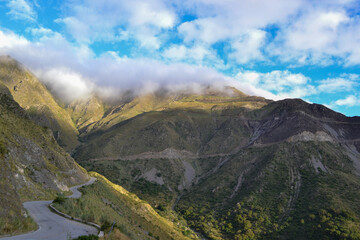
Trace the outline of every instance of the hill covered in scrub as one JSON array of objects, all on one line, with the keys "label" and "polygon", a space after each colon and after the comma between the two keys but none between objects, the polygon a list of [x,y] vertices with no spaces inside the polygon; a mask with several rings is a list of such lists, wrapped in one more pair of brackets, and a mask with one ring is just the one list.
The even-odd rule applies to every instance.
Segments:
[{"label": "hill covered in scrub", "polygon": [[[66,199],[57,206],[71,215],[93,221],[108,229],[112,222],[116,222],[113,238],[146,239],[196,239],[194,232],[207,239],[360,239],[360,117],[348,117],[317,104],[310,104],[299,99],[289,99],[274,101],[247,95],[232,87],[217,88],[205,85],[200,91],[172,91],[163,89],[144,95],[136,95],[128,92],[116,99],[104,99],[95,94],[87,99],[79,99],[67,105],[54,100],[50,92],[33,76],[12,59],[4,59],[2,63],[0,83],[2,124],[0,143],[1,160],[6,167],[2,174],[3,201],[11,201],[14,210],[2,213],[0,217],[14,226],[19,226],[8,219],[16,219],[29,230],[34,226],[29,218],[24,217],[21,201],[31,199],[26,189],[33,188],[43,197],[54,196],[56,191],[65,190],[67,185],[84,180],[87,175],[58,144],[64,146],[78,163],[99,178],[96,183],[83,189],[84,197],[78,200]],[[23,74],[31,76],[25,81],[26,91],[22,92],[13,84],[16,79],[23,79]],[[50,113],[37,108],[33,111],[33,105],[52,109]],[[36,95],[32,106],[30,99],[22,101]],[[41,90],[30,88],[35,83]],[[9,185],[9,179],[18,184]],[[47,100],[40,100],[43,93]],[[68,169],[76,169],[70,175]],[[50,177],[43,181],[45,175]]]},{"label": "hill covered in scrub", "polygon": [[71,115],[57,103],[54,96],[49,91],[44,84],[43,84],[29,71],[17,61],[7,56],[0,56],[0,83],[6,86],[14,99],[27,113],[30,118],[38,124],[49,128],[53,131],[54,136],[60,145],[68,151],[70,151],[78,145],[77,138],[78,132],[71,118]]},{"label": "hill covered in scrub", "polygon": [[[38,118],[33,118],[32,113],[27,111],[18,104],[13,97],[13,92],[2,82],[0,77],[0,207],[0,236],[18,234],[35,230],[39,227],[28,214],[22,203],[28,201],[63,199],[64,207],[58,203],[57,207],[75,217],[93,221],[102,226],[103,230],[109,231],[112,224],[116,220],[115,228],[110,239],[157,239],[160,235],[162,239],[198,239],[187,226],[185,220],[179,218],[176,225],[160,215],[148,204],[144,201],[139,199],[136,195],[128,192],[120,186],[115,185],[100,175],[91,173],[99,179],[94,185],[84,189],[84,196],[79,199],[67,199],[65,204],[63,196],[67,194],[70,186],[76,185],[85,182],[89,177],[87,171],[78,165],[68,153],[57,143],[63,141],[53,136],[57,134],[48,127],[38,125]],[[26,95],[38,94],[30,91]],[[8,81],[12,81],[11,76],[7,76]],[[13,62],[18,67],[18,63]],[[64,109],[60,111],[68,111]]]},{"label": "hill covered in scrub", "polygon": [[54,204],[56,208],[73,216],[84,219],[88,221],[94,222],[102,226],[102,230],[106,233],[105,239],[185,239],[198,239],[196,235],[188,228],[184,219],[175,216],[170,220],[163,217],[147,203],[118,185],[114,184],[101,175],[93,172],[89,174],[98,179],[95,183],[82,189],[83,196],[79,199],[66,199],[58,203]]},{"label": "hill covered in scrub", "polygon": [[[251,97],[239,92],[205,92],[201,95],[151,96],[139,97],[123,105],[110,107],[102,119],[92,124],[94,128],[80,137],[81,144],[74,154],[74,158],[87,169],[99,172],[116,183],[137,194],[155,207],[159,207],[175,211],[186,219],[191,227],[210,239],[253,239],[272,238],[317,239],[321,237],[359,239],[359,221],[360,155],[360,117],[349,118],[318,104],[310,104],[298,99],[288,99],[280,101],[271,101],[256,97]],[[145,103],[152,108],[141,107],[141,103]]]},{"label": "hill covered in scrub", "polygon": [[47,199],[54,198],[59,191],[68,191],[68,186],[74,185],[80,183],[85,182],[88,177],[86,171],[79,166],[70,156],[69,154],[58,145],[50,129],[36,125],[30,118],[24,109],[21,108],[18,103],[14,101],[8,89],[4,86],[0,85],[1,90],[0,93],[0,205],[2,206],[0,210],[0,235],[27,231],[36,229],[36,225],[27,215],[22,205],[23,201]]}]

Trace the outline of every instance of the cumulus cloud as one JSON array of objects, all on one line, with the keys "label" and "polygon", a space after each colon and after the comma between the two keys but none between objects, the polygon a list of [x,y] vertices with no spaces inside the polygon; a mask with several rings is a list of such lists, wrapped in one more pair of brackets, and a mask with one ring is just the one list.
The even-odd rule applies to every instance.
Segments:
[{"label": "cumulus cloud", "polygon": [[29,44],[29,41],[23,37],[17,35],[10,31],[4,32],[6,31],[0,31],[0,48],[4,50],[3,51],[7,49],[12,49],[15,47],[20,46],[24,46]]},{"label": "cumulus cloud", "polygon": [[[226,76],[209,67],[191,65],[184,63],[164,63],[160,61],[146,58],[134,59],[120,56],[114,52],[108,52],[98,57],[93,54],[91,50],[84,46],[74,46],[67,41],[59,34],[49,34],[46,30],[44,37],[38,38],[37,42],[30,42],[11,32],[0,32],[3,45],[0,49],[0,54],[9,54],[29,68],[60,97],[65,101],[69,102],[79,98],[83,98],[94,92],[107,97],[115,97],[122,92],[130,90],[137,94],[149,93],[163,87],[170,91],[184,90],[191,91],[198,91],[204,86],[210,84],[220,89],[225,86],[234,86],[248,94],[274,99],[279,97],[270,92],[271,88],[262,88],[262,84],[256,84],[264,80],[266,76],[270,76],[274,84],[284,76],[287,78],[278,86],[295,84],[300,85],[308,81],[305,76],[282,72],[274,72],[262,75],[259,80],[260,73],[245,72],[243,76],[255,75],[256,81],[251,83],[250,77],[240,77],[234,78]],[[291,80],[290,84],[286,83]]]},{"label": "cumulus cloud", "polygon": [[88,97],[94,92],[95,88],[95,84],[90,81],[86,79],[80,74],[69,69],[65,68],[53,68],[51,69],[45,69],[47,70],[40,69],[36,69],[34,73],[61,99],[66,102],[70,102],[74,100]]},{"label": "cumulus cloud", "polygon": [[70,101],[87,96],[91,93],[95,92],[105,95],[109,94],[113,97],[123,91],[132,90],[136,93],[140,94],[155,90],[159,88],[178,89],[192,89],[199,88],[200,85],[219,82],[223,85],[229,78],[210,68],[199,66],[194,66],[182,63],[170,64],[163,63],[159,61],[145,58],[133,59],[125,57],[119,57],[115,52],[109,52],[97,57],[93,53],[90,49],[85,46],[75,46],[67,41],[59,34],[53,34],[49,36],[46,31],[45,36],[40,38],[35,42],[30,42],[12,32],[6,32],[0,31],[0,55],[10,55],[21,62],[31,70],[59,96],[66,101]]},{"label": "cumulus cloud", "polygon": [[301,65],[308,65],[312,64],[321,65],[329,65],[336,64],[353,65],[360,64],[360,31],[360,27],[359,16],[353,15],[349,9],[355,1],[339,2],[333,1],[328,4],[321,1],[316,4],[312,5],[308,2],[308,9],[304,8],[295,19],[283,25],[280,25],[278,34],[269,46],[267,46],[267,51],[270,55],[277,56],[284,62],[296,62]]},{"label": "cumulus cloud", "polygon": [[105,0],[103,1],[67,1],[67,11],[64,17],[56,20],[57,23],[63,24],[66,30],[71,34],[73,38],[79,42],[88,44],[98,41],[107,41],[109,42],[127,40],[135,40],[139,42],[142,47],[159,49],[161,42],[159,35],[163,29],[167,29],[172,28],[177,20],[177,16],[171,8],[166,5],[162,0],[136,0],[132,1],[120,0]]},{"label": "cumulus cloud", "polygon": [[[293,64],[296,62],[300,65],[325,65],[338,64],[353,65],[360,64],[360,17],[353,12],[358,8],[357,1],[308,1],[304,0],[288,1],[277,0],[267,1],[232,1],[187,0],[180,4],[183,8],[188,9],[197,17],[193,20],[181,23],[178,30],[186,43],[205,43],[210,45],[220,42],[227,42],[236,53],[230,52],[229,57],[234,57],[241,64],[247,63],[254,60],[259,61],[277,56],[280,61]],[[264,44],[264,36],[262,32],[269,35],[268,44]],[[248,32],[258,34],[253,36]]]},{"label": "cumulus cloud", "polygon": [[340,92],[344,92],[353,91],[359,84],[356,80],[348,79],[347,79],[343,77],[338,77],[340,78],[331,78],[323,80],[320,81],[318,87],[319,91],[329,93]]},{"label": "cumulus cloud", "polygon": [[218,55],[215,50],[212,49],[205,45],[196,45],[192,46],[178,45],[172,45],[167,48],[161,54],[165,61],[172,62],[182,62],[196,65],[200,65],[207,66],[217,69],[226,69],[229,67],[224,64],[224,62]]},{"label": "cumulus cloud", "polygon": [[37,15],[36,13],[30,4],[25,0],[10,0],[7,4],[7,6],[10,10],[7,14],[11,16],[13,18],[18,20],[35,21],[37,17]]},{"label": "cumulus cloud", "polygon": [[183,23],[179,27],[179,32],[184,35],[186,41],[203,41],[209,43],[213,43],[224,40],[236,38],[242,35],[252,29],[260,29],[272,24],[280,23],[286,20],[290,15],[295,13],[302,4],[300,0],[289,1],[283,0],[264,1],[258,0],[249,0],[239,1],[235,0],[223,1],[187,0],[182,3],[182,6],[187,9],[193,9],[194,13],[199,17],[195,20]]},{"label": "cumulus cloud", "polygon": [[236,77],[239,81],[247,83],[258,88],[263,89],[267,91],[276,93],[272,99],[298,98],[305,97],[316,93],[316,88],[310,84],[310,79],[302,74],[300,73],[292,73],[288,70],[282,71],[277,70],[266,73],[262,73],[254,71],[242,71],[237,74]]},{"label": "cumulus cloud", "polygon": [[[130,88],[143,92],[165,87],[174,89],[187,88],[198,89],[199,85],[209,83],[223,85],[234,85],[250,95],[258,95],[273,99],[289,97],[309,97],[315,95],[340,93],[351,96],[358,87],[359,75],[344,75],[336,74],[325,76],[319,81],[313,81],[303,74],[297,72],[298,66],[311,65],[329,65],[336,64],[345,67],[360,64],[360,17],[358,13],[358,0],[337,0],[319,1],[297,0],[229,0],[225,1],[207,0],[114,0],[94,1],[66,0],[61,3],[61,13],[54,22],[61,28],[61,34],[41,25],[33,26],[37,16],[29,0],[10,0],[6,2],[10,10],[8,15],[15,19],[20,19],[30,21],[26,34],[31,35],[30,40],[4,29],[0,29],[0,54],[8,54],[22,62],[37,74],[45,82],[54,89],[65,89],[62,97],[67,99],[85,96],[94,91],[100,91],[113,96]],[[266,64],[266,69],[271,69],[268,73],[238,69],[262,69],[257,63]],[[102,46],[110,50],[112,46],[120,52],[101,52]],[[295,67],[292,71],[273,71],[277,66],[281,69]]]},{"label": "cumulus cloud", "polygon": [[346,106],[350,107],[355,106],[360,106],[360,98],[359,98],[354,95],[350,95],[348,96],[344,99],[340,99],[334,102],[332,105],[339,106]]},{"label": "cumulus cloud", "polygon": [[[205,0],[135,0],[131,1],[121,0],[87,1],[75,0],[67,0],[61,17],[56,20],[74,40],[81,44],[89,44],[102,41],[113,43],[125,42],[131,45],[135,43],[144,50],[150,51],[157,56],[168,56],[178,62],[179,57],[173,57],[174,53],[189,56],[188,52],[195,49],[199,50],[199,46],[205,46],[209,52],[218,51],[219,43],[224,45],[222,60],[230,60],[229,64],[233,66],[261,61],[262,62],[280,61],[292,66],[307,65],[329,65],[334,64],[355,65],[360,64],[360,18],[358,14],[358,2],[354,0],[331,0],[327,1],[289,0],[229,0],[225,1]],[[213,61],[213,54],[205,54],[204,60],[218,65],[218,61]],[[191,20],[183,20],[184,15],[192,16]],[[174,49],[174,37],[180,49]],[[12,0],[11,2],[25,2],[25,0]],[[136,54],[142,51],[137,50]]]},{"label": "cumulus cloud", "polygon": [[259,61],[264,59],[264,57],[260,49],[262,48],[265,42],[266,32],[261,30],[251,30],[232,42],[231,46],[234,51],[230,54],[229,53],[229,58],[232,58],[239,63],[243,64],[255,60]]}]

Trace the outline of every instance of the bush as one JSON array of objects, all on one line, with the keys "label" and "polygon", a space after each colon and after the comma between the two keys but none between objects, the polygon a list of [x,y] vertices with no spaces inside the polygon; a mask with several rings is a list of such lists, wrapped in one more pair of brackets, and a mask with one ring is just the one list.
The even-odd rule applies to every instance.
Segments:
[{"label": "bush", "polygon": [[101,231],[104,231],[110,229],[112,225],[111,223],[105,220],[102,224],[101,227]]},{"label": "bush", "polygon": [[57,196],[53,201],[53,203],[63,204],[64,203],[66,199],[64,195],[62,193],[58,193]]},{"label": "bush", "polygon": [[98,240],[99,238],[98,236],[94,235],[87,235],[85,236],[79,236],[78,238],[72,239],[75,240]]},{"label": "bush", "polygon": [[157,207],[158,210],[160,211],[164,211],[167,209],[161,204],[160,203]]},{"label": "bush", "polygon": [[5,145],[1,140],[0,143],[0,156],[4,155],[8,153],[8,151]]}]

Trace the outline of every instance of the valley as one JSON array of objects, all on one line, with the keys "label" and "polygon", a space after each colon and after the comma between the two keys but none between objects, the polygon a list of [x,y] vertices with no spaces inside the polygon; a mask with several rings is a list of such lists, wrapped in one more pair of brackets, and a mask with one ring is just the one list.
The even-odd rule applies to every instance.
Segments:
[{"label": "valley", "polygon": [[[61,192],[66,194],[70,186],[82,183],[90,176],[97,178],[95,183],[81,189],[82,195],[79,199],[63,199],[54,205],[60,210],[72,216],[100,224],[110,239],[198,239],[202,236],[207,239],[360,239],[360,117],[347,117],[322,105],[308,103],[300,99],[270,100],[261,97],[249,96],[232,87],[215,88],[207,84],[199,91],[188,92],[163,89],[142,95],[128,93],[117,99],[107,100],[95,94],[67,104],[58,99],[27,70],[14,60],[3,57],[0,62],[1,129],[0,144],[2,169],[0,190],[3,194],[0,200],[2,205],[11,207],[0,212],[1,234],[17,234],[36,229],[36,225],[29,217],[25,217],[22,202],[53,199]],[[110,231],[113,222],[116,230]],[[47,96],[45,100],[37,96]]]}]

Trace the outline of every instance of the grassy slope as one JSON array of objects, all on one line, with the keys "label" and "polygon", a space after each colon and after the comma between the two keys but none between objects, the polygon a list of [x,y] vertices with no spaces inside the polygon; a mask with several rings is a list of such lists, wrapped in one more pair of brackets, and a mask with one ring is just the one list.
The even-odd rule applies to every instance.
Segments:
[{"label": "grassy slope", "polygon": [[[36,226],[26,215],[22,205],[22,201],[42,199],[50,199],[54,197],[56,192],[66,189],[66,185],[71,185],[82,182],[86,180],[86,172],[79,166],[74,161],[60,146],[58,146],[49,129],[37,125],[28,119],[27,115],[23,109],[12,99],[10,95],[0,93],[0,207],[0,235],[10,233],[17,233],[27,231],[36,227]],[[4,85],[1,92],[6,92]]]},{"label": "grassy slope", "polygon": [[[136,97],[123,103],[103,104],[105,111],[102,119],[96,122],[90,122],[81,126],[84,130],[83,136],[98,131],[103,131],[113,127],[121,122],[147,112],[177,109],[200,109],[205,110],[238,107],[244,107],[250,109],[260,108],[268,103],[265,99],[258,97],[251,97],[246,95],[234,88],[226,88],[224,92],[205,90],[202,95],[193,94],[193,95],[177,93],[168,93],[160,91],[155,93]],[[76,104],[80,107],[84,102]],[[97,105],[99,103],[93,103],[93,105]],[[71,107],[73,108],[77,106],[76,105]]]},{"label": "grassy slope", "polygon": [[103,115],[104,115],[105,107],[104,103],[97,97],[93,96],[88,99],[82,100],[77,100],[73,102],[67,107],[68,109],[71,113],[72,118],[74,121],[80,133],[88,131],[91,126],[92,125],[102,119]]},{"label": "grassy slope", "polygon": [[[360,239],[359,217],[360,211],[358,200],[360,196],[360,179],[352,174],[353,169],[351,161],[343,154],[340,147],[330,143],[309,143],[294,144],[286,143],[263,148],[253,148],[233,157],[221,170],[193,188],[180,200],[177,210],[187,219],[189,224],[197,230],[202,232],[211,239],[267,239],[271,238],[296,239],[339,239],[343,238],[354,239]],[[331,173],[321,172],[317,173],[309,160],[314,156],[318,157],[320,152],[323,163]],[[235,188],[240,173],[239,169],[245,169],[249,169],[243,176],[241,186],[236,194],[231,198],[232,192]],[[243,166],[252,159],[257,159],[248,167]]]},{"label": "grassy slope", "polygon": [[226,153],[231,151],[235,148],[244,143],[243,140],[247,140],[249,136],[249,128],[246,121],[242,121],[236,114],[246,111],[246,108],[215,109],[211,110],[195,109],[174,109],[144,113],[128,120],[122,122],[105,131],[98,131],[81,140],[85,142],[76,153],[76,159],[81,160],[85,160],[93,158],[110,157],[117,158],[115,157],[139,154],[145,152],[159,152],[169,148],[188,151],[194,154],[203,154]]},{"label": "grassy slope", "polygon": [[[224,105],[220,106],[218,96],[215,103],[207,97],[195,96],[176,101],[179,108],[164,108],[141,114],[115,125],[108,131],[94,133],[85,138],[86,142],[76,155],[86,168],[101,172],[111,180],[124,186],[149,202],[155,207],[164,206],[169,210],[178,194],[183,194],[176,210],[186,218],[192,227],[212,239],[266,239],[270,238],[317,239],[337,239],[342,238],[359,239],[359,177],[353,174],[354,170],[352,163],[341,146],[336,143],[313,142],[295,143],[288,143],[284,140],[307,129],[314,131],[324,131],[323,124],[316,119],[344,122],[349,120],[318,105],[310,105],[298,100],[283,101],[252,112],[248,108],[229,106],[229,99],[223,99]],[[246,148],[231,155],[230,159],[213,174],[205,175],[226,157],[217,156],[200,157],[196,159],[163,159],[159,158],[143,159],[123,160],[114,160],[129,155],[150,151],[158,152],[170,147],[195,153],[208,154],[229,152],[236,147],[248,142],[254,127],[263,132],[262,141],[270,146]],[[183,181],[184,169],[181,163],[185,160],[189,162],[195,169],[199,182],[188,190],[183,192],[176,190],[179,183]],[[158,176],[163,178],[165,184],[161,185],[147,180],[140,176],[155,167]],[[343,124],[326,122],[326,126],[343,128],[345,136],[357,133],[357,128],[351,130],[351,124]],[[311,161],[313,157],[319,159],[331,173],[316,172]],[[86,161],[89,158],[105,157],[113,160]],[[233,196],[241,174],[244,175],[238,189]]]},{"label": "grassy slope", "polygon": [[[6,207],[0,211],[0,234],[15,234],[36,229],[36,224],[27,216],[21,202],[31,200],[52,199],[60,189],[53,182],[61,183],[61,187],[74,184],[85,179],[85,173],[69,156],[65,151],[58,146],[49,129],[37,125],[28,119],[26,112],[14,101],[6,88],[0,84],[0,130],[0,165],[0,205]],[[119,186],[112,183],[100,175],[93,173],[100,181],[84,189],[84,195],[80,200],[74,199],[66,201],[64,206],[70,213],[88,220],[94,221],[105,226],[109,231],[109,224],[116,220],[117,226],[111,235],[109,239],[157,239],[186,239],[191,236],[195,237],[187,227],[184,221],[173,216],[174,223],[161,216],[148,204]]]},{"label": "grassy slope", "polygon": [[[100,224],[107,233],[114,221],[116,224],[116,228],[130,239],[191,239],[195,237],[190,230],[186,228],[183,220],[177,220],[172,222],[162,217],[148,204],[144,201],[140,200],[137,196],[127,191],[119,185],[114,184],[101,175],[96,173],[90,173],[98,179],[93,185],[82,188],[83,196],[79,199],[67,199],[63,202],[54,204],[58,209],[77,217]],[[110,239],[116,239],[113,235]]]},{"label": "grassy slope", "polygon": [[64,109],[60,107],[46,87],[33,75],[13,59],[6,57],[0,57],[0,82],[7,86],[15,100],[20,106],[26,110],[31,118],[40,125],[48,127],[52,129],[58,141],[65,149],[69,151],[75,148],[78,144],[77,137],[78,132],[68,112]]}]

